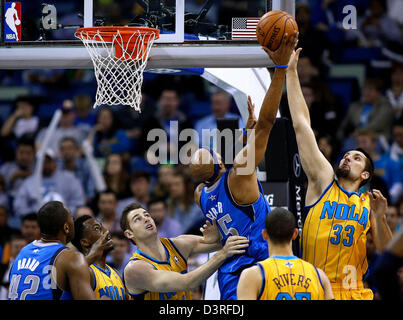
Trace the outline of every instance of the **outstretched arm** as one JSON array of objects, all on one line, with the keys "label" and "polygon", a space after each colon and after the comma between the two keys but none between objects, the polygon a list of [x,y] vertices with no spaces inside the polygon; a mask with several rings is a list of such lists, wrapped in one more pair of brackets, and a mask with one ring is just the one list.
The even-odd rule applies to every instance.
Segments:
[{"label": "outstretched arm", "polygon": [[[235,200],[241,204],[253,203],[259,196],[259,190],[256,181],[256,168],[263,158],[266,151],[268,141],[271,130],[275,122],[282,94],[285,78],[286,68],[280,68],[276,67],[269,89],[266,94],[254,130],[249,130],[248,134],[250,134],[247,145],[237,154],[234,160],[234,170],[231,170],[230,177],[230,186],[231,192]],[[266,48],[262,47],[269,55],[275,65],[287,65],[289,58],[297,43],[298,39],[298,34],[296,31],[287,41],[287,34],[284,35],[280,48],[273,52]],[[243,188],[246,184],[249,188]]]},{"label": "outstretched arm", "polygon": [[301,160],[302,166],[308,178],[308,187],[306,201],[307,205],[313,203],[334,178],[334,172],[331,165],[321,152],[317,144],[315,136],[311,127],[309,111],[302,92],[298,76],[297,69],[298,58],[302,49],[300,48],[291,55],[289,66],[287,70],[286,78],[287,94],[289,106]]},{"label": "outstretched arm", "polygon": [[188,273],[182,274],[178,272],[161,270],[155,270],[149,263],[142,261],[133,261],[128,264],[124,272],[125,284],[129,291],[134,292],[140,290],[144,290],[154,292],[163,292],[186,291],[197,287],[207,278],[213,274],[224,262],[228,258],[235,254],[243,254],[247,245],[247,241],[246,237],[232,236],[228,238],[225,247],[219,251],[208,261],[194,270]]}]

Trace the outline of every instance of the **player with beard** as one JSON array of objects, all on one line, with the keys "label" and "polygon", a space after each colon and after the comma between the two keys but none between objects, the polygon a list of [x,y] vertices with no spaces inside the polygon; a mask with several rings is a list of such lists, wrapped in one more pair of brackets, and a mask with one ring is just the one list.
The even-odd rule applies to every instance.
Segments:
[{"label": "player with beard", "polygon": [[90,285],[90,274],[87,262],[82,254],[74,250],[70,250],[66,245],[74,236],[74,225],[71,213],[60,201],[51,201],[42,206],[38,213],[38,221],[41,233],[41,239],[33,241],[22,249],[15,260],[10,273],[10,277],[9,300],[61,300],[73,298],[75,300],[94,300],[96,299]]},{"label": "player with beard", "polygon": [[286,82],[289,107],[297,140],[302,166],[308,178],[308,184],[305,201],[305,210],[306,216],[300,241],[301,247],[301,258],[309,262],[326,273],[331,283],[335,299],[349,300],[356,299],[373,299],[372,290],[363,288],[363,280],[368,268],[366,253],[366,232],[371,232],[378,251],[381,252],[391,238],[392,234],[386,222],[385,214],[387,207],[387,201],[377,189],[370,192],[360,192],[361,187],[370,182],[374,171],[374,165],[369,155],[363,149],[357,149],[346,152],[335,172],[330,164],[319,150],[310,122],[309,112],[301,90],[297,69],[298,58],[301,48],[291,55],[286,75]]},{"label": "player with beard", "polygon": [[91,272],[91,284],[96,297],[99,299],[122,300],[129,298],[126,292],[121,276],[118,271],[106,264],[106,256],[114,247],[113,241],[107,229],[96,219],[88,215],[84,215],[77,219],[74,224],[75,226],[75,236],[72,242],[76,248],[86,256],[92,251],[94,246],[99,242],[103,243],[103,254],[99,255],[89,267]]}]

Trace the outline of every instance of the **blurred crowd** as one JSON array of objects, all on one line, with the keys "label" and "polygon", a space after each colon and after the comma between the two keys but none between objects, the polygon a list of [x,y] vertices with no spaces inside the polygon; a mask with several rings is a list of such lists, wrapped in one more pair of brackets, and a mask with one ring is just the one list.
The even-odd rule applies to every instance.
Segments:
[{"label": "blurred crowd", "polygon": [[[203,214],[193,200],[194,181],[190,177],[187,166],[165,162],[154,166],[147,162],[146,153],[151,143],[146,138],[151,129],[160,128],[168,134],[167,149],[181,147],[171,144],[170,121],[177,121],[179,129],[215,129],[217,117],[238,117],[243,126],[234,99],[198,76],[179,76],[144,73],[141,113],[122,106],[92,108],[97,83],[91,70],[0,70],[0,217],[0,299],[4,299],[8,280],[8,270],[22,246],[41,237],[35,213],[40,205],[35,197],[34,171],[37,153],[43,142],[51,119],[56,110],[61,109],[61,119],[46,150],[42,173],[42,203],[51,200],[62,200],[71,211],[75,218],[87,214],[97,217],[111,232],[115,242],[115,248],[108,257],[107,263],[121,271],[134,249],[121,232],[119,225],[120,214],[127,204],[135,201],[148,208],[156,223],[161,237],[174,237],[183,233],[198,233]],[[374,161],[376,174],[371,187],[379,189],[388,198],[387,220],[392,231],[400,230],[403,216],[403,26],[401,1],[365,0],[348,1],[313,0],[296,2],[296,18],[300,30],[299,45],[303,48],[298,67],[302,88],[311,116],[311,125],[315,132],[320,150],[335,167],[344,151],[360,146],[369,153]],[[99,190],[81,146],[84,140],[89,140],[106,185],[105,190]],[[231,7],[232,1],[220,1],[208,17],[212,21],[219,22],[227,16],[240,16],[244,0]],[[343,7],[352,4],[357,8],[357,28],[346,30],[343,26]],[[368,240],[368,257],[371,264],[375,262],[378,255]],[[284,94],[280,108],[281,116],[289,117],[288,105]],[[201,6],[203,1],[193,0],[188,5]],[[371,276],[367,283],[371,287]],[[400,277],[403,284],[403,271]]]}]

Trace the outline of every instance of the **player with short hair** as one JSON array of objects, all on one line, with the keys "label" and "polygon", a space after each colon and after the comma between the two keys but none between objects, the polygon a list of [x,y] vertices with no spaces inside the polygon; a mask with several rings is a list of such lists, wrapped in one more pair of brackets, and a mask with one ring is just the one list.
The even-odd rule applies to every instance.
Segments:
[{"label": "player with short hair", "polygon": [[98,257],[95,262],[90,265],[91,284],[95,294],[98,299],[123,300],[128,299],[120,273],[106,263],[106,256],[114,248],[114,244],[108,230],[96,219],[88,215],[85,215],[75,220],[75,236],[72,242],[75,247],[86,256],[87,256],[96,242],[100,240],[103,244],[103,254]]},{"label": "player with short hair", "polygon": [[60,201],[50,201],[41,207],[38,213],[38,220],[41,233],[41,239],[34,241],[23,248],[18,255],[15,260],[10,273],[10,277],[9,300],[62,300],[72,298],[76,300],[95,300],[95,296],[90,285],[90,274],[86,260],[82,254],[74,250],[70,250],[65,246],[74,236],[74,225],[72,216],[69,210]]},{"label": "player with short hair", "polygon": [[227,261],[218,271],[218,281],[222,300],[236,300],[236,289],[241,271],[257,262],[268,257],[268,251],[267,244],[262,237],[261,231],[264,227],[264,220],[270,209],[268,202],[264,196],[262,187],[257,179],[256,168],[262,160],[266,150],[270,133],[275,122],[285,80],[286,66],[298,40],[298,33],[296,32],[288,39],[286,33],[279,48],[273,52],[267,49],[263,48],[269,55],[276,66],[269,89],[266,94],[257,121],[253,119],[252,104],[250,98],[248,102],[249,108],[249,117],[248,124],[252,120],[252,126],[247,125],[247,129],[254,128],[249,133],[246,146],[235,156],[233,167],[227,170],[219,154],[211,149],[203,148],[196,150],[191,159],[190,170],[193,177],[202,183],[198,185],[194,193],[195,202],[199,205],[205,217],[211,221],[216,219],[224,244],[230,235],[238,235],[245,236],[251,241],[247,251],[244,255],[233,257]]},{"label": "player with short hair", "polygon": [[203,237],[194,235],[182,235],[172,239],[164,238],[158,238],[157,229],[153,220],[150,215],[141,205],[134,203],[124,209],[121,219],[121,227],[126,237],[135,243],[138,248],[124,270],[124,283],[128,292],[134,299],[149,300],[191,300],[190,290],[197,287],[207,278],[228,258],[235,254],[245,253],[248,241],[245,237],[236,236],[230,237],[222,248],[208,261],[191,272],[187,272],[187,259],[193,254],[216,251],[221,248],[217,226],[208,222],[202,229]]},{"label": "player with short hair", "polygon": [[265,228],[262,232],[263,238],[267,241],[270,248],[270,257],[254,266],[244,270],[241,274],[237,290],[238,300],[329,300],[334,299],[331,287],[329,280],[323,271],[316,268],[311,264],[295,256],[292,250],[292,242],[298,236],[298,232],[294,215],[288,210],[283,208],[276,208],[266,217],[265,224]]},{"label": "player with short hair", "polygon": [[369,230],[380,253],[393,236],[387,224],[385,214],[387,206],[387,201],[377,189],[370,192],[361,192],[360,188],[371,180],[374,170],[373,162],[368,154],[362,149],[357,149],[346,152],[335,173],[331,165],[320,151],[310,124],[309,112],[302,93],[297,71],[297,65],[301,48],[292,54],[287,71],[286,78],[287,92],[289,107],[296,136],[302,166],[308,178],[308,184],[305,202],[306,216],[300,241],[302,254],[301,258],[322,269],[328,276],[336,299],[373,299],[372,291],[363,287],[363,280],[368,268],[366,256],[366,235]]}]

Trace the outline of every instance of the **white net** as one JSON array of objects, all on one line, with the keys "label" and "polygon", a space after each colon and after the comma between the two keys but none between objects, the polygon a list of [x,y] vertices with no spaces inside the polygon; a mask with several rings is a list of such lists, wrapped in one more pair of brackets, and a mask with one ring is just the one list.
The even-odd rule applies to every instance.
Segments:
[{"label": "white net", "polygon": [[128,30],[120,31],[119,29],[112,32],[106,32],[101,30],[91,31],[84,29],[77,30],[76,37],[81,39],[90,56],[94,66],[94,70],[97,82],[97,90],[94,108],[101,105],[127,105],[132,107],[141,113],[141,89],[143,81],[143,72],[146,66],[151,46],[158,35],[155,29],[145,30],[145,28],[141,28],[134,30],[127,28]]}]

